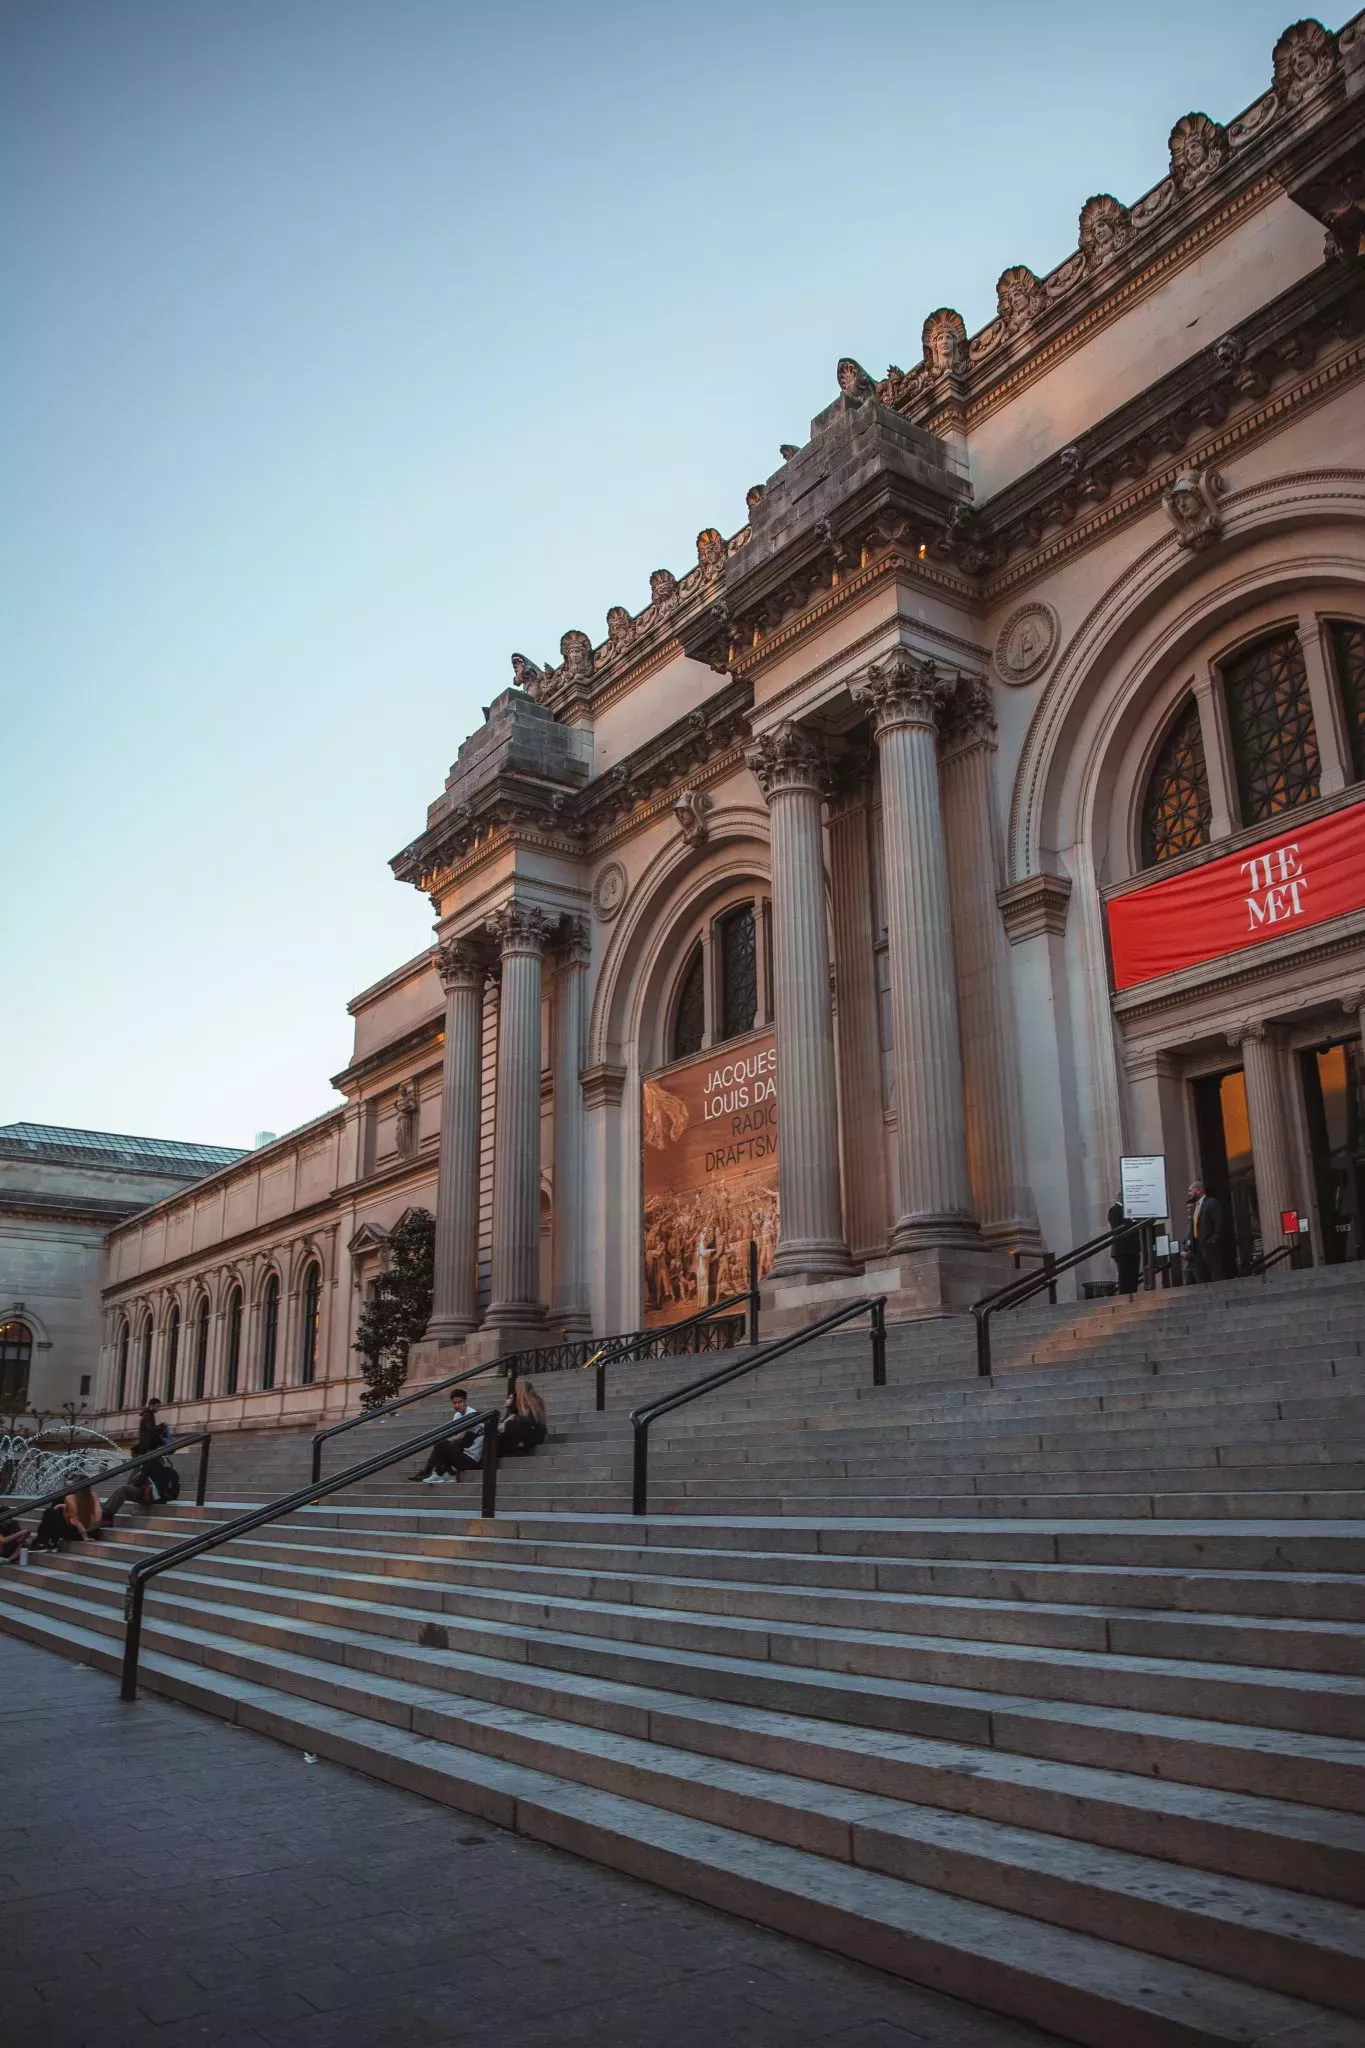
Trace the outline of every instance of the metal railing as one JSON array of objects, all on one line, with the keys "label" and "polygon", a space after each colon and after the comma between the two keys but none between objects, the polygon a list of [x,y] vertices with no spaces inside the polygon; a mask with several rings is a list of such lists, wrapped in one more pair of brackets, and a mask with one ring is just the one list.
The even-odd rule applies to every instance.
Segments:
[{"label": "metal railing", "polygon": [[135,1700],[145,1595],[148,1582],[164,1572],[268,1524],[455,1435],[482,1429],[482,1517],[495,1518],[498,1464],[498,1427],[502,1410],[491,1409],[446,1420],[437,1427],[345,1470],[191,1537],[133,1565],[130,1572],[124,1600],[125,1632],[121,1690],[124,1700]]},{"label": "metal railing", "polygon": [[1249,1276],[1264,1275],[1268,1270],[1282,1259],[1293,1263],[1295,1247],[1288,1243],[1283,1243],[1273,1249],[1256,1254],[1250,1261],[1247,1269]]},{"label": "metal railing", "polygon": [[886,1385],[885,1296],[876,1296],[850,1305],[793,1334],[762,1347],[752,1355],[632,1411],[633,1445],[632,1513],[637,1516],[648,1513],[648,1429],[656,1419],[783,1356],[865,1314],[871,1317],[872,1383],[876,1388]]},{"label": "metal railing", "polygon": [[[87,1482],[91,1489],[102,1487],[108,1481],[157,1461],[169,1459],[185,1449],[201,1446],[196,1486],[195,1506],[205,1505],[209,1459],[212,1435],[206,1432],[193,1434],[90,1476]],[[70,1478],[66,1483],[54,1491],[34,1499],[13,1495],[0,1495],[16,1509],[26,1514],[35,1512],[63,1499],[78,1488]]]},{"label": "metal railing", "polygon": [[[606,1341],[585,1364],[596,1367],[595,1406],[598,1412],[605,1410],[606,1366],[630,1359],[674,1357],[733,1348],[742,1329],[752,1347],[759,1339],[759,1287],[757,1243],[751,1238],[748,1247],[748,1285],[744,1292],[723,1299],[685,1320]],[[730,1312],[743,1308],[743,1318]]]},{"label": "metal railing", "polygon": [[1134,1233],[1140,1236],[1146,1285],[1150,1287],[1152,1275],[1150,1244],[1152,1226],[1149,1222],[1129,1221],[1053,1259],[1041,1272],[1023,1275],[972,1304],[971,1312],[975,1321],[978,1376],[991,1376],[991,1318],[999,1313],[1016,1307],[1046,1290],[1052,1303],[1056,1301],[1055,1286],[1057,1277]]},{"label": "metal railing", "polygon": [[488,1363],[421,1386],[412,1392],[376,1407],[362,1410],[355,1416],[316,1432],[311,1439],[311,1482],[316,1483],[321,1475],[322,1446],[331,1438],[358,1428],[419,1402],[485,1375],[501,1371],[506,1373],[509,1392],[520,1369],[520,1362],[527,1354],[507,1354]]}]

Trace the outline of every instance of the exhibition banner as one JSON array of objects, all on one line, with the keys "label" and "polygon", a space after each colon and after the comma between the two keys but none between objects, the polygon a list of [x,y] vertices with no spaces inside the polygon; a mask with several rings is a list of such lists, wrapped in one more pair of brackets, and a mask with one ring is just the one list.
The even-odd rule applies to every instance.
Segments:
[{"label": "exhibition banner", "polygon": [[725,1044],[645,1079],[642,1091],[643,1217],[645,1322],[650,1328],[682,1320],[748,1287],[748,1241],[757,1242],[760,1276],[772,1267],[778,1237],[776,1047],[772,1031]]},{"label": "exhibition banner", "polygon": [[1114,988],[1121,991],[1151,979],[1318,924],[1365,905],[1365,803],[1358,803],[1306,824],[1282,823],[1278,831],[1251,846],[1110,900],[1107,909]]}]

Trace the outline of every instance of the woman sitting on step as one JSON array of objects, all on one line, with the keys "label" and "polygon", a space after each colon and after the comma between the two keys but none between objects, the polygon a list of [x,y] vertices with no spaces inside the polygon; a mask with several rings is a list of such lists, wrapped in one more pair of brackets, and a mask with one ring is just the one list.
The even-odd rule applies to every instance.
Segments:
[{"label": "woman sitting on step", "polygon": [[94,1540],[100,1538],[102,1517],[100,1504],[87,1478],[81,1473],[73,1478],[71,1490],[61,1502],[51,1503],[44,1510],[30,1548],[34,1551],[59,1550],[68,1542]]},{"label": "woman sitting on step", "polygon": [[499,1453],[528,1455],[545,1442],[548,1433],[545,1403],[529,1381],[519,1379],[508,1397],[499,1427]]}]

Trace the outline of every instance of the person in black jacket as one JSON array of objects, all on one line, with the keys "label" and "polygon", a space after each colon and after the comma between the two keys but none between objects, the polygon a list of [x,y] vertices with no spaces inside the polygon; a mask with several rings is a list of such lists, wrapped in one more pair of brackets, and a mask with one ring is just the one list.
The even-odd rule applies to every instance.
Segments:
[{"label": "person in black jacket", "polygon": [[1222,1251],[1223,1213],[1217,1198],[1207,1193],[1202,1182],[1197,1181],[1190,1186],[1188,1204],[1188,1237],[1187,1248],[1191,1278],[1199,1284],[1223,1279],[1223,1255]]},{"label": "person in black jacket", "polygon": [[[1141,1265],[1141,1234],[1137,1225],[1131,1225],[1114,1242],[1111,1249],[1118,1276],[1118,1290],[1121,1295],[1132,1296],[1138,1289]],[[1111,1231],[1117,1231],[1130,1223],[1119,1195],[1108,1210],[1108,1226]]]},{"label": "person in black jacket", "polygon": [[[172,1439],[170,1429],[159,1421],[160,1402],[152,1398],[140,1412],[138,1433],[131,1455],[138,1457],[167,1447]],[[153,1486],[158,1500],[164,1502],[177,1498],[179,1493],[179,1478],[168,1460],[159,1457],[142,1468]]]},{"label": "person in black jacket", "polygon": [[499,1450],[501,1454],[511,1453],[530,1454],[547,1439],[546,1408],[542,1399],[529,1381],[519,1380],[507,1398],[504,1413],[499,1425]]}]

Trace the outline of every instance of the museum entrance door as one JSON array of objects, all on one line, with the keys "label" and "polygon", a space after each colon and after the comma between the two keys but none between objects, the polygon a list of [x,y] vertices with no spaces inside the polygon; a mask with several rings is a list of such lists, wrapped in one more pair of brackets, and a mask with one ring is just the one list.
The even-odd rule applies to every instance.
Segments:
[{"label": "museum entrance door", "polygon": [[1365,1257],[1365,1063],[1360,1039],[1306,1049],[1299,1056],[1312,1156],[1325,1263],[1338,1263]]},{"label": "museum entrance door", "polygon": [[1248,1271],[1262,1244],[1244,1074],[1239,1066],[1221,1074],[1200,1076],[1192,1082],[1201,1179],[1208,1193],[1217,1198],[1224,1215],[1222,1250],[1225,1277]]}]

